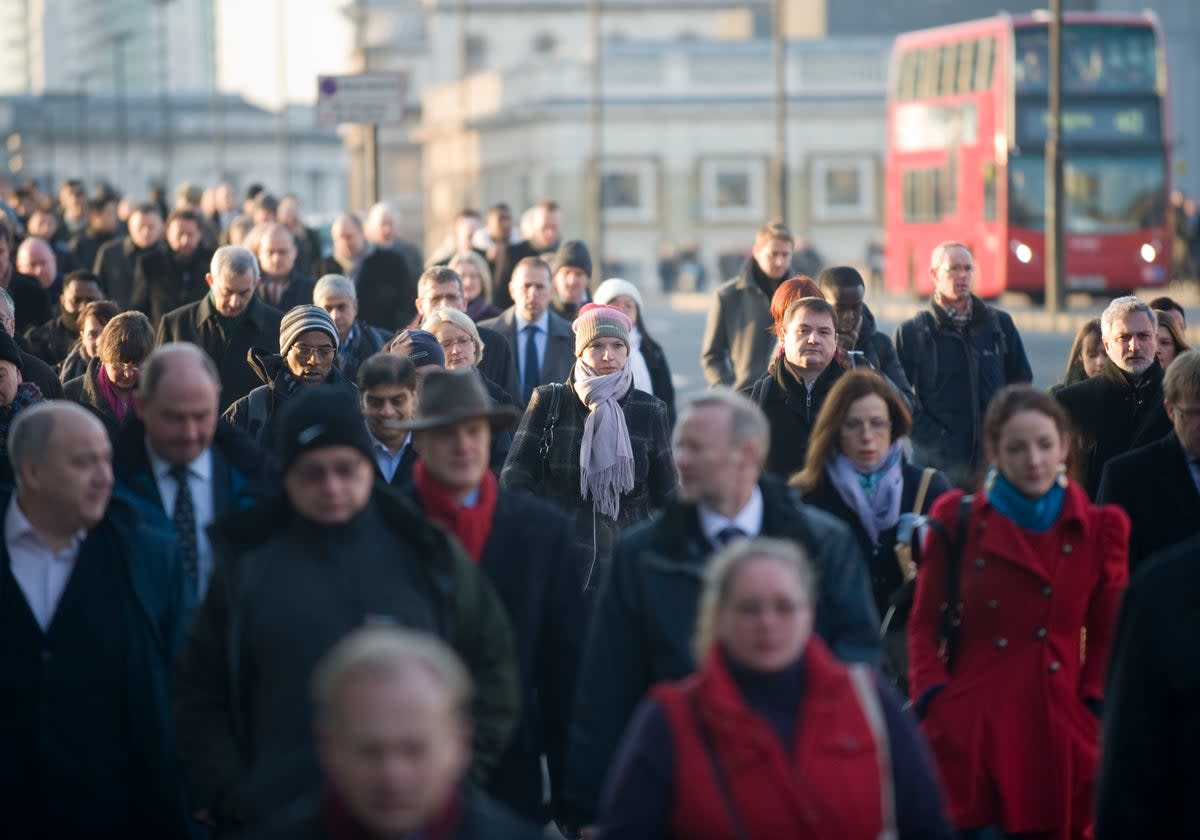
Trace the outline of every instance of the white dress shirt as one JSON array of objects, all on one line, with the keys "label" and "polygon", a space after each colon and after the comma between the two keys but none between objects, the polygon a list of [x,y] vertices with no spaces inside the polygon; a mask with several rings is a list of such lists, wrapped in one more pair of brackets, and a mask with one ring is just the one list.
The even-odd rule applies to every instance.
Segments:
[{"label": "white dress shirt", "polygon": [[697,505],[701,529],[704,535],[715,548],[723,546],[717,535],[729,527],[740,529],[749,539],[759,535],[762,529],[764,506],[761,490],[756,483],[746,504],[734,517],[728,518],[702,505]]},{"label": "white dress shirt", "polygon": [[[197,601],[204,597],[213,566],[212,549],[206,530],[215,518],[215,505],[213,487],[212,453],[210,447],[188,464],[188,480],[196,521],[197,549]],[[172,520],[178,491],[178,482],[171,474],[172,465],[158,457],[147,442],[146,448],[151,467],[168,520]]]},{"label": "white dress shirt", "polygon": [[384,444],[378,440],[368,428],[368,433],[371,439],[375,461],[386,481],[390,484],[408,448],[411,444],[412,435],[409,433],[401,447],[394,453]]},{"label": "white dress shirt", "polygon": [[12,495],[5,517],[5,539],[10,561],[10,568],[36,620],[43,631],[48,629],[74,568],[86,531],[80,530],[68,545],[56,551],[49,548],[40,535],[19,508],[17,494]]}]

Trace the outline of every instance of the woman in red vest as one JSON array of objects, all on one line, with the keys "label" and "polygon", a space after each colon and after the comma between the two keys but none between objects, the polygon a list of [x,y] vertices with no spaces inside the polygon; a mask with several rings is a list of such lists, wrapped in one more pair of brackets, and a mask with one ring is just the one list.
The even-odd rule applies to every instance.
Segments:
[{"label": "woman in red vest", "polygon": [[[1018,385],[999,390],[985,417],[983,433],[991,465],[984,489],[964,504],[962,491],[952,491],[936,501],[930,516],[940,524],[928,535],[908,627],[911,692],[945,784],[954,820],[965,837],[1080,838],[1090,824],[1105,670],[1119,602],[1127,577],[1129,520],[1121,508],[1091,504],[1085,491],[1066,476],[1070,420],[1055,400],[1028,385]],[[956,607],[960,617],[956,630],[942,618]],[[956,581],[947,559],[955,557]]]},{"label": "woman in red vest", "polygon": [[700,671],[682,682],[656,686],[631,723],[609,778],[600,809],[601,836],[609,840],[771,840],[799,838],[838,840],[951,837],[929,756],[893,689],[866,667],[841,665],[812,631],[814,575],[803,553],[794,543],[762,538],[729,545],[711,561],[698,618],[696,648]]}]

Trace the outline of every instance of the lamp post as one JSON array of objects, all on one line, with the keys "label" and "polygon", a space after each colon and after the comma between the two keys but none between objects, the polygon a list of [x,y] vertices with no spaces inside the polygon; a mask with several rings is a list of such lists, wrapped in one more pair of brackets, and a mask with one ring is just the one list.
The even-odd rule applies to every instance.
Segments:
[{"label": "lamp post", "polygon": [[120,189],[124,192],[129,188],[126,182],[128,170],[128,131],[127,100],[124,47],[126,42],[133,36],[127,31],[121,31],[110,37],[113,53],[114,88],[116,97],[114,113],[117,168],[117,181]]},{"label": "lamp post", "polygon": [[173,161],[173,138],[170,94],[168,6],[173,0],[150,0],[156,8],[157,53],[159,108],[160,134],[163,180],[164,185],[169,189],[173,181],[172,175]]},{"label": "lamp post", "polygon": [[1065,277],[1064,228],[1064,194],[1063,159],[1061,141],[1062,35],[1062,0],[1050,0],[1050,9],[1048,57],[1049,71],[1048,88],[1048,129],[1045,150],[1046,180],[1045,215],[1046,249],[1045,262],[1045,306],[1048,313],[1056,316],[1062,309]]}]

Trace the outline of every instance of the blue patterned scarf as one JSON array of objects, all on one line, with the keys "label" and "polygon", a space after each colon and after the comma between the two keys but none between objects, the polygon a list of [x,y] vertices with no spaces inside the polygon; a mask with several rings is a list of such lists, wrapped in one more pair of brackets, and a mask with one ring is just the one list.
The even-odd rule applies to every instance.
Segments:
[{"label": "blue patterned scarf", "polygon": [[1013,486],[1006,477],[993,466],[989,470],[985,484],[988,500],[999,511],[1010,518],[1022,529],[1037,533],[1041,533],[1050,529],[1060,515],[1065,499],[1065,489],[1057,480],[1047,492],[1037,499],[1030,499]]}]

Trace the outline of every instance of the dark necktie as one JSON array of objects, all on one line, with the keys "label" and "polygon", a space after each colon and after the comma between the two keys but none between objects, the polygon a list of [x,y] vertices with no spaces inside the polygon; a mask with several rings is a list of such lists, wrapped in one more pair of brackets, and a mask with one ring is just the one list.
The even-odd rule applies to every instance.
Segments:
[{"label": "dark necktie", "polygon": [[525,354],[522,377],[522,396],[523,402],[528,403],[531,397],[532,392],[538,385],[540,381],[540,369],[536,341],[538,327],[530,323],[522,329],[526,336],[525,347]]},{"label": "dark necktie", "polygon": [[748,539],[747,533],[740,528],[731,525],[724,528],[716,534],[716,542],[723,547],[737,540]]},{"label": "dark necktie", "polygon": [[198,592],[198,548],[194,504],[188,479],[188,465],[173,465],[170,470],[171,476],[176,480],[178,487],[172,518],[179,544],[186,585],[190,595],[195,596]]}]

